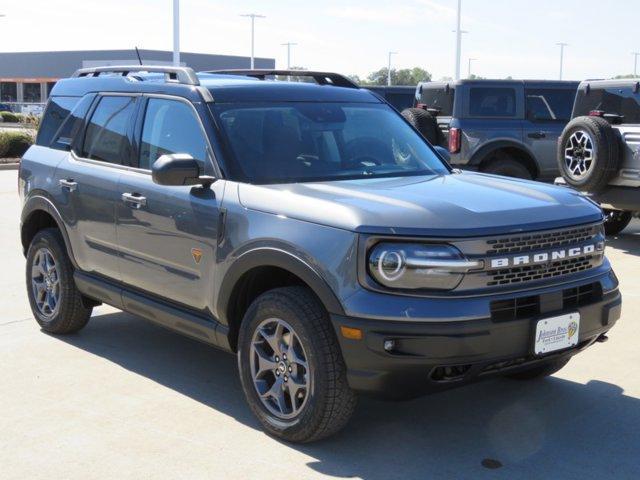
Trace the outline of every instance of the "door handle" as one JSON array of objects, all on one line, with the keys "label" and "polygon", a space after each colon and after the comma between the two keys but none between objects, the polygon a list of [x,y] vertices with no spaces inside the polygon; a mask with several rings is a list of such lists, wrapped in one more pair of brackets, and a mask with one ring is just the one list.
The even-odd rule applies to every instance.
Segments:
[{"label": "door handle", "polygon": [[528,134],[528,137],[534,139],[541,139],[546,137],[546,134],[543,132],[534,132]]},{"label": "door handle", "polygon": [[146,197],[140,195],[136,193],[123,193],[121,196],[123,202],[133,207],[138,209],[146,205]]},{"label": "door handle", "polygon": [[77,182],[76,182],[72,179],[61,179],[59,180],[59,184],[63,189],[67,189],[71,192],[75,191],[77,188]]}]

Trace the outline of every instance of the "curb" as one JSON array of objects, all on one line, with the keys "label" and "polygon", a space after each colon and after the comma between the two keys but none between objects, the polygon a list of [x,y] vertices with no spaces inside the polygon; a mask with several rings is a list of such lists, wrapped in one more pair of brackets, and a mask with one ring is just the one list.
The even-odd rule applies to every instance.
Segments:
[{"label": "curb", "polygon": [[0,171],[7,170],[18,170],[20,164],[18,163],[6,163],[4,164],[0,164]]}]

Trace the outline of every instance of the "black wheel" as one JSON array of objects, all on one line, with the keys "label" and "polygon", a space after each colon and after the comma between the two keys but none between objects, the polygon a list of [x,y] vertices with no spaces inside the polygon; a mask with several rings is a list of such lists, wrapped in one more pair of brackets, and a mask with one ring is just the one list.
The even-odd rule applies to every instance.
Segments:
[{"label": "black wheel", "polygon": [[605,119],[597,117],[583,116],[574,119],[567,124],[559,139],[557,157],[559,170],[567,183],[571,186],[580,190],[593,192],[603,190],[617,172],[620,163],[619,152],[619,143],[613,128]]},{"label": "black wheel", "polygon": [[311,442],[327,437],[337,432],[347,423],[355,407],[356,397],[347,384],[345,367],[337,340],[325,309],[308,289],[301,287],[286,287],[272,290],[263,294],[252,303],[243,320],[240,331],[238,349],[239,372],[244,392],[251,409],[269,433],[286,441],[299,442]]},{"label": "black wheel", "polygon": [[407,108],[401,112],[402,116],[424,136],[427,141],[433,145],[439,145],[441,135],[438,126],[436,118],[427,111],[420,108]]},{"label": "black wheel", "polygon": [[492,159],[483,167],[481,171],[487,173],[504,176],[529,180],[534,179],[528,168],[519,161],[508,156],[504,155],[505,156],[497,156]]},{"label": "black wheel", "polygon": [[621,232],[628,226],[632,219],[632,212],[626,211],[608,210],[604,210],[605,218],[604,222],[605,234],[609,236],[610,235],[615,235]]},{"label": "black wheel", "polygon": [[552,375],[560,370],[570,361],[566,358],[540,364],[529,369],[505,375],[509,378],[520,380],[529,380],[546,377]]},{"label": "black wheel", "polygon": [[86,306],[82,296],[76,287],[73,277],[73,267],[67,253],[63,238],[58,229],[48,228],[38,232],[30,244],[27,255],[26,272],[26,283],[30,305],[35,318],[43,330],[51,333],[62,334],[75,332],[84,327],[90,318],[92,307]]}]

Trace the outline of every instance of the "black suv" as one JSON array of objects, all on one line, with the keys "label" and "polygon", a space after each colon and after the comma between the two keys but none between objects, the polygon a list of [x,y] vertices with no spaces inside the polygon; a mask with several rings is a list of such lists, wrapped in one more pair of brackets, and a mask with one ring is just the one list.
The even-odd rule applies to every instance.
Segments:
[{"label": "black suv", "polygon": [[558,174],[556,159],[556,141],[570,117],[578,82],[561,81],[461,80],[456,82],[426,82],[418,84],[415,95],[415,108],[404,110],[403,114],[432,144],[448,147],[450,154],[450,163],[457,167],[513,177],[543,181],[552,181]]},{"label": "black suv", "polygon": [[586,81],[581,83],[576,98],[571,121],[566,127],[558,143],[557,161],[564,182],[587,193],[605,208],[605,227],[607,234],[613,235],[622,231],[630,222],[633,216],[640,214],[640,79]]}]

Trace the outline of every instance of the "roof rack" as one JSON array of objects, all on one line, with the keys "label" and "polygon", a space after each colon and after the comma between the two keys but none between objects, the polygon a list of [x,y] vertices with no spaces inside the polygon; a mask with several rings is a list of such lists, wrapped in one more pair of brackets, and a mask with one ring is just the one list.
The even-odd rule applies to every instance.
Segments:
[{"label": "roof rack", "polygon": [[201,85],[193,69],[186,67],[162,66],[138,65],[127,65],[125,66],[108,66],[85,68],[75,71],[72,77],[97,77],[101,74],[112,73],[119,73],[123,76],[127,76],[129,73],[136,72],[165,73],[165,82],[185,84],[188,85]]},{"label": "roof rack", "polygon": [[345,76],[337,73],[300,70],[292,70],[258,69],[249,70],[239,69],[233,70],[217,70],[204,72],[212,74],[224,74],[248,76],[262,80],[269,76],[286,76],[309,77],[313,78],[319,85],[330,85],[348,88],[361,88],[357,84]]}]

